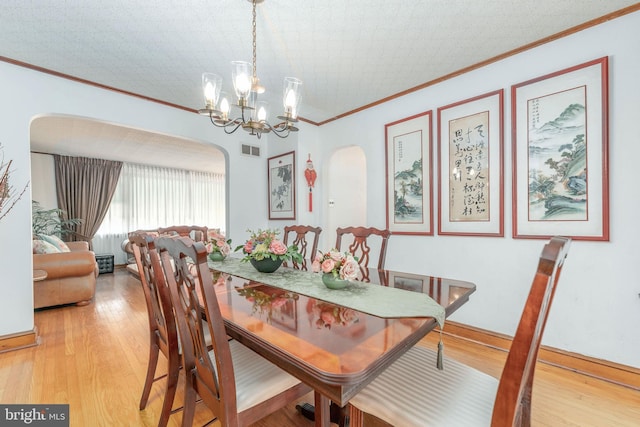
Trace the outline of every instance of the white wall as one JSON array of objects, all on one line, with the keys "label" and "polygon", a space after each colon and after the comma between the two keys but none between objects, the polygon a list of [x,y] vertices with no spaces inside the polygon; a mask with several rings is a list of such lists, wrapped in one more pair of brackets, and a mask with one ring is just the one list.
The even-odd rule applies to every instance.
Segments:
[{"label": "white wall", "polygon": [[[639,113],[640,85],[636,70],[640,69],[640,12],[636,12],[423,90],[317,128],[302,122],[300,133],[284,141],[274,137],[258,142],[266,156],[258,159],[239,155],[238,142],[256,143],[244,135],[226,136],[195,114],[54,77],[0,62],[0,118],[0,141],[4,145],[6,158],[14,160],[16,185],[30,180],[29,123],[36,115],[54,113],[78,115],[215,144],[228,152],[229,236],[238,244],[245,240],[247,228],[278,227],[294,222],[322,226],[328,235],[326,208],[328,179],[326,163],[337,149],[357,144],[365,151],[367,170],[367,225],[385,227],[384,124],[500,88],[505,88],[505,206],[511,206],[510,85],[607,55],[610,59],[610,176],[611,242],[573,242],[548,323],[544,344],[640,368],[640,340],[637,326],[640,322],[640,269],[637,246],[640,234],[636,219],[640,206],[634,173],[640,153],[636,128]],[[391,236],[387,262],[389,268],[474,281],[479,289],[470,301],[452,318],[456,321],[507,334],[513,334],[543,242],[510,238],[511,218],[507,208],[504,238],[432,236]],[[0,270],[3,274],[0,284],[0,336],[33,329],[29,193],[0,224]],[[298,186],[297,221],[266,221],[266,157],[296,149],[296,171]],[[304,165],[310,152],[319,176],[314,193],[314,212],[306,211]]]},{"label": "white wall", "polygon": [[[499,89],[505,89],[505,238],[493,238],[445,236],[391,236],[386,264],[388,268],[473,281],[477,286],[477,293],[451,318],[459,322],[510,335],[514,332],[544,241],[511,239],[511,153],[510,86],[549,73],[605,56],[610,58],[609,135],[610,212],[611,242],[573,242],[545,333],[543,344],[640,368],[640,297],[640,265],[637,246],[640,238],[637,216],[640,209],[635,171],[640,153],[637,125],[640,114],[640,12],[636,12],[411,94],[320,127],[320,139],[326,153],[356,143],[364,149],[367,159],[368,196],[367,200],[368,226],[385,227],[384,124],[428,110],[434,111],[433,141],[437,136],[436,110],[441,106]],[[434,144],[434,160],[438,153]]]}]

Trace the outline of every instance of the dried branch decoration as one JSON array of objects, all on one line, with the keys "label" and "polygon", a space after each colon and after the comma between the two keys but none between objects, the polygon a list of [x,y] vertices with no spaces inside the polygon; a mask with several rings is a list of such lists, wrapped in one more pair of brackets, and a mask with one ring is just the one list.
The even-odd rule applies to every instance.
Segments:
[{"label": "dried branch decoration", "polygon": [[2,150],[2,146],[0,143],[0,220],[6,216],[25,193],[28,187],[28,182],[20,193],[16,195],[14,188],[10,185],[9,178],[10,178],[12,159],[5,163],[4,158],[4,154]]}]

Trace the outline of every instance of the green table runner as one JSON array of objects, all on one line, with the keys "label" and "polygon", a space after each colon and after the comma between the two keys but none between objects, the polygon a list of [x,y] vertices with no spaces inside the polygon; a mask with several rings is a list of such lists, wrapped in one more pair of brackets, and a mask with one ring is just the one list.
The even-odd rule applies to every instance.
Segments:
[{"label": "green table runner", "polygon": [[307,296],[343,306],[372,315],[383,318],[434,317],[441,329],[444,325],[445,315],[445,309],[426,294],[356,281],[351,282],[346,288],[339,290],[330,290],[322,283],[321,274],[282,267],[273,273],[259,273],[249,262],[242,262],[237,258],[228,258],[223,261],[208,261],[209,267],[214,270],[262,283]]}]

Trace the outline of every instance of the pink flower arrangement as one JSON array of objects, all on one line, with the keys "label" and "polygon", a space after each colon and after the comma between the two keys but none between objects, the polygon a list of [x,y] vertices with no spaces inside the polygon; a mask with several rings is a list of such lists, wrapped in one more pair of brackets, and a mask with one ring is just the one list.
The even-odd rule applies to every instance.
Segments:
[{"label": "pink flower arrangement", "polygon": [[357,279],[360,268],[356,258],[350,252],[340,252],[336,249],[332,249],[332,250],[323,254],[319,250],[312,264],[311,268],[313,272],[319,272],[321,271],[326,274],[331,274],[335,277],[345,280],[355,280]]},{"label": "pink flower arrangement", "polygon": [[220,252],[224,257],[228,256],[231,251],[231,239],[226,240],[225,236],[213,230],[208,230],[207,242],[205,245],[206,249],[209,254],[216,252]]},{"label": "pink flower arrangement", "polygon": [[242,259],[247,262],[251,259],[258,261],[268,258],[274,260],[287,260],[292,259],[298,262],[302,262],[302,255],[300,254],[296,245],[286,246],[282,241],[277,238],[279,231],[270,229],[262,230],[260,229],[256,232],[249,230],[250,238],[246,241],[244,245],[238,246],[235,250],[241,249],[246,256]]}]

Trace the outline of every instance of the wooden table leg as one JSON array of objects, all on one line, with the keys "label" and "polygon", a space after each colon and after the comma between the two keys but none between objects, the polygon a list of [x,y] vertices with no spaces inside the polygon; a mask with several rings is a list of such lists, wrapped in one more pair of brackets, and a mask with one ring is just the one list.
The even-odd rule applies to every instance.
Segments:
[{"label": "wooden table leg", "polygon": [[360,410],[353,406],[352,405],[348,405],[348,413],[350,421],[349,427],[362,427],[363,425],[363,414]]},{"label": "wooden table leg", "polygon": [[315,427],[330,427],[330,399],[315,390],[314,394],[315,412]]}]

